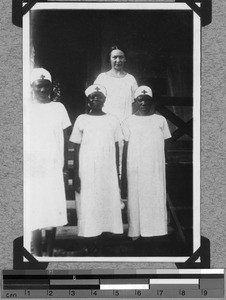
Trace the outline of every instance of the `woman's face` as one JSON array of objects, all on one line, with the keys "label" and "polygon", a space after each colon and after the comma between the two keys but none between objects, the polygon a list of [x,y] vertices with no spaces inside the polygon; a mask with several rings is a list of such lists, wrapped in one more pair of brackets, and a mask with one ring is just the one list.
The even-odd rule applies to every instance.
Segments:
[{"label": "woman's face", "polygon": [[89,103],[88,101],[90,108],[94,111],[101,111],[105,101],[105,97],[102,93],[98,92],[93,92],[95,93],[90,94],[88,98],[89,99]]},{"label": "woman's face", "polygon": [[152,98],[149,96],[145,95],[141,95],[136,98],[136,102],[139,110],[142,115],[148,115],[150,111],[152,107],[153,109],[154,103],[153,98]]},{"label": "woman's face", "polygon": [[116,49],[117,50],[113,50],[110,55],[110,59],[111,65],[112,68],[118,71],[123,70],[125,62],[126,62],[125,55],[123,51]]},{"label": "woman's face", "polygon": [[34,81],[32,84],[32,86],[34,93],[36,99],[41,102],[46,102],[50,100],[49,98],[51,91],[52,86],[50,81],[48,80],[41,79]]}]

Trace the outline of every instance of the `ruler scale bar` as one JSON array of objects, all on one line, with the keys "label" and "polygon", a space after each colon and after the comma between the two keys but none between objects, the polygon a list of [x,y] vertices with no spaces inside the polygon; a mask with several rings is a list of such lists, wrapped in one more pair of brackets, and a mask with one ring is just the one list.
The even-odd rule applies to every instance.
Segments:
[{"label": "ruler scale bar", "polygon": [[104,290],[100,291],[76,290],[71,290],[67,291],[63,290],[41,290],[29,291],[15,290],[14,293],[8,292],[3,292],[3,298],[37,298],[71,298],[110,298],[114,297],[129,298],[155,298],[153,299],[160,298],[173,298],[171,299],[178,298],[195,298],[193,299],[200,298],[223,298],[224,294],[222,290],[212,290],[208,291],[208,295],[202,295],[200,292],[198,295],[196,290],[185,291],[181,290],[176,292],[172,290],[143,290],[139,291],[131,290]]},{"label": "ruler scale bar", "polygon": [[203,298],[224,298],[224,270],[219,269],[211,271],[209,270],[175,270],[171,272],[168,270],[150,270],[129,270],[127,274],[124,270],[112,270],[112,273],[108,270],[100,270],[99,275],[97,270],[12,270],[2,271],[2,298],[57,298],[61,299],[66,298],[129,298]]}]

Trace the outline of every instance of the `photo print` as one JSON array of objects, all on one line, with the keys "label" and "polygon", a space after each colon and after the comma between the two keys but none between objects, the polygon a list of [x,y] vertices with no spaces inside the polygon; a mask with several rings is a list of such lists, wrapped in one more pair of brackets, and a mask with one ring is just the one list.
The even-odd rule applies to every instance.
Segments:
[{"label": "photo print", "polygon": [[23,80],[24,102],[24,247],[40,261],[103,261],[154,262],[185,262],[200,246],[200,18],[186,3],[72,3],[52,2],[48,3],[36,3],[23,19]]}]

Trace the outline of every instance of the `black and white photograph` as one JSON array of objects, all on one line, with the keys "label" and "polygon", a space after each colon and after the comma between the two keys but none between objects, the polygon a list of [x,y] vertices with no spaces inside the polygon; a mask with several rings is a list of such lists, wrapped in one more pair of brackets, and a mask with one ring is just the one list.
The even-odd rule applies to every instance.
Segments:
[{"label": "black and white photograph", "polygon": [[24,185],[24,247],[40,262],[82,261],[95,262],[186,262],[200,246],[200,97],[201,92],[200,39],[200,17],[186,3],[100,3],[43,2],[35,4],[23,18],[23,125]]}]

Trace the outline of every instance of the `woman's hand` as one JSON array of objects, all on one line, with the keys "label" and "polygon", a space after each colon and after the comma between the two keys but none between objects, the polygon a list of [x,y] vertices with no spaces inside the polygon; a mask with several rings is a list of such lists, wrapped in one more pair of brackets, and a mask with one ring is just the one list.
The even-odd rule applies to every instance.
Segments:
[{"label": "woman's hand", "polygon": [[81,189],[81,182],[79,176],[75,176],[74,183],[74,187],[76,192],[79,193],[80,193]]}]

